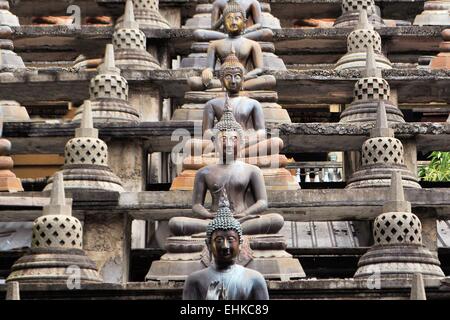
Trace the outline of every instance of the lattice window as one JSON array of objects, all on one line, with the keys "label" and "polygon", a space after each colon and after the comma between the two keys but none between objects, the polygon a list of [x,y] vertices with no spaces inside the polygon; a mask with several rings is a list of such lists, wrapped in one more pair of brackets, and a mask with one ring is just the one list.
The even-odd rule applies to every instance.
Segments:
[{"label": "lattice window", "polygon": [[394,138],[382,137],[375,138],[369,139],[365,141],[362,147],[362,165],[369,165],[382,163],[399,164],[404,164],[404,159],[403,148],[402,144],[399,139]]},{"label": "lattice window", "polygon": [[94,138],[74,138],[67,143],[65,147],[65,164],[82,164],[99,165],[108,166],[108,151],[107,146],[102,140]]},{"label": "lattice window", "polygon": [[347,39],[347,48],[348,52],[366,52],[368,47],[371,46],[373,47],[375,53],[381,54],[381,36],[376,31],[367,29],[359,29],[352,31],[349,35]]},{"label": "lattice window", "polygon": [[90,89],[91,99],[100,98],[115,98],[124,100],[128,100],[128,84],[126,80],[122,77],[118,75],[110,74],[104,74],[98,75],[92,79],[91,78]]},{"label": "lattice window", "polygon": [[48,216],[43,216],[36,219],[33,225],[32,246],[36,248],[49,247],[76,248],[82,249],[82,227],[80,221],[74,217],[61,215],[46,215]]},{"label": "lattice window", "polygon": [[113,44],[115,48],[120,49],[139,49],[146,50],[146,39],[145,35],[142,31],[133,29],[120,29],[113,35]]},{"label": "lattice window", "polygon": [[413,243],[418,244],[422,243],[421,231],[422,231],[421,223],[417,216],[411,213],[392,212],[388,213],[384,213],[380,215],[375,219],[373,233],[375,244]]},{"label": "lattice window", "polygon": [[359,80],[355,85],[354,92],[354,96],[356,100],[389,100],[390,92],[390,88],[388,82],[381,78],[371,77],[363,78]]}]

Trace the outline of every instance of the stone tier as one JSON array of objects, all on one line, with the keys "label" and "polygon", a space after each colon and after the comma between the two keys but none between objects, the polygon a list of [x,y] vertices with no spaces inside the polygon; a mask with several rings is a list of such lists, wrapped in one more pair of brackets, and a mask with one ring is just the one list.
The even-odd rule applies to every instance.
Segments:
[{"label": "stone tier", "polygon": [[[139,122],[140,113],[130,105],[126,100],[113,98],[97,98],[91,101],[92,111],[92,115],[95,123],[100,122],[112,123],[117,122]],[[76,112],[73,121],[77,123],[81,121],[83,110],[82,105]]]},{"label": "stone tier", "polygon": [[[348,105],[345,110],[341,113],[340,118],[340,123],[374,123],[376,120],[376,114],[378,109],[379,101],[374,99],[367,100],[355,101]],[[391,102],[383,99],[386,108],[387,120],[391,123],[401,123],[405,122],[401,110]]]},{"label": "stone tier", "polygon": [[12,271],[6,281],[17,281],[21,283],[38,283],[69,284],[73,283],[72,280],[76,274],[81,283],[100,283],[101,279],[98,273],[95,263],[87,257],[83,250],[77,249],[49,248],[33,248],[25,255],[17,260],[13,266]]},{"label": "stone tier", "polygon": [[[64,179],[64,188],[67,190],[94,190],[113,191],[122,192],[124,191],[121,180],[115,175],[109,167],[102,165],[92,165],[85,163],[87,164],[65,165],[62,170]],[[51,190],[53,183],[53,179],[49,177],[48,183],[43,191]]]},{"label": "stone tier", "polygon": [[441,278],[445,276],[440,267],[440,263],[436,254],[431,253],[424,245],[418,244],[392,244],[388,245],[378,245],[373,247],[364,255],[360,259],[358,265],[358,269],[354,276],[355,279],[401,279],[411,280],[415,273],[421,273],[424,278]]},{"label": "stone tier", "polygon": [[421,188],[418,182],[418,178],[404,165],[400,164],[384,163],[376,163],[378,164],[364,165],[349,178],[346,188],[348,189],[361,188],[374,188],[389,187],[391,183],[391,179],[392,173],[400,171],[402,175],[402,183],[405,188]]}]

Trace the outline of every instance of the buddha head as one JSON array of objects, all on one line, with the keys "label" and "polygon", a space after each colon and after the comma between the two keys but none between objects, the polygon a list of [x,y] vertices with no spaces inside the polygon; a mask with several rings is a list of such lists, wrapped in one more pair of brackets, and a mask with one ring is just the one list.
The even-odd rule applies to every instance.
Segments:
[{"label": "buddha head", "polygon": [[241,145],[241,141],[243,137],[243,130],[241,125],[236,121],[229,104],[228,94],[225,92],[225,105],[224,112],[219,122],[215,125],[214,130],[214,135],[213,140],[215,144],[215,149],[218,153],[218,157],[222,162],[224,164],[231,163],[237,159],[240,155]]},{"label": "buddha head", "polygon": [[207,231],[207,236],[206,243],[210,252],[214,258],[216,265],[223,266],[233,264],[239,254],[240,249],[240,245],[242,242],[242,231],[240,223],[234,218],[224,189],[219,201],[219,206],[216,217],[208,224]]},{"label": "buddha head", "polygon": [[225,7],[223,11],[223,16],[224,24],[226,32],[230,35],[237,35],[241,34],[244,30],[246,26],[246,15],[244,11],[240,5],[234,0],[229,0]]},{"label": "buddha head", "polygon": [[228,93],[233,94],[238,94],[242,87],[244,80],[244,72],[245,70],[243,65],[239,61],[235,53],[233,45],[232,44],[232,49],[230,54],[226,57],[221,66],[220,73],[220,78],[222,85]]}]

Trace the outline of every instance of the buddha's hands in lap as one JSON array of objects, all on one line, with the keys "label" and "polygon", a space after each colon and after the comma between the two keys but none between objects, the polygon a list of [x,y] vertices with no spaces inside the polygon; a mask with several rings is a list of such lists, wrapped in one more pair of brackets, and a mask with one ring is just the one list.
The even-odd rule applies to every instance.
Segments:
[{"label": "buddha's hands in lap", "polygon": [[202,73],[201,78],[202,76],[202,82],[206,88],[207,87],[210,85],[210,84],[213,78],[213,73],[211,69],[209,68],[207,68],[203,70]]},{"label": "buddha's hands in lap", "polygon": [[211,282],[208,288],[207,294],[206,296],[206,300],[226,300],[227,298],[227,292],[226,288],[224,288],[222,283],[220,281],[216,280]]},{"label": "buddha's hands in lap", "polygon": [[241,224],[242,223],[249,220],[260,218],[260,215],[244,215],[246,216],[239,214],[237,215],[235,215],[234,218],[238,220]]}]

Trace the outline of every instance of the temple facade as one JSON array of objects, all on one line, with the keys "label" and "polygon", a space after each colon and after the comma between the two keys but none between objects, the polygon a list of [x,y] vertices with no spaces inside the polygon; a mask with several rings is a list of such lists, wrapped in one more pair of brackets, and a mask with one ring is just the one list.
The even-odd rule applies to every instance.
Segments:
[{"label": "temple facade", "polygon": [[[377,299],[448,299],[450,295],[450,183],[450,2],[446,0],[357,0],[328,1],[254,0],[136,0],[22,1],[0,0],[0,299],[176,299]],[[66,283],[75,277],[76,290]]]}]

